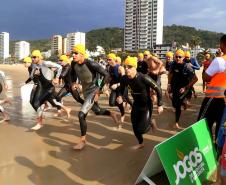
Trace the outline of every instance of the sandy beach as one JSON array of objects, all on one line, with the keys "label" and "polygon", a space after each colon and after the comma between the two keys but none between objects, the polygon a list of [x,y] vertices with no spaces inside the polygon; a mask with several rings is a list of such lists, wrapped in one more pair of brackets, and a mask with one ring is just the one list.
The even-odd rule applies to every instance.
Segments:
[{"label": "sandy beach", "polygon": [[[34,132],[28,131],[35,123],[36,115],[29,103],[21,101],[20,92],[20,86],[28,77],[28,73],[22,64],[17,64],[13,65],[0,65],[0,70],[5,72],[10,88],[6,95],[12,98],[12,105],[7,105],[5,109],[9,112],[11,119],[9,122],[0,122],[0,144],[1,148],[0,157],[0,185],[94,185],[130,185],[134,184],[155,145],[176,134],[179,130],[173,130],[172,126],[174,123],[174,114],[171,107],[171,102],[164,97],[164,112],[156,119],[159,130],[153,133],[152,131],[144,135],[145,148],[135,151],[130,148],[137,142],[132,130],[130,119],[130,115],[127,111],[123,129],[116,131],[112,128],[115,126],[112,120],[108,117],[94,115],[91,111],[87,117],[88,129],[87,138],[88,142],[86,148],[81,151],[73,151],[72,146],[79,141],[80,131],[77,115],[80,105],[69,96],[64,98],[64,104],[72,108],[71,118],[67,119],[66,115],[60,118],[54,117],[55,110],[48,110],[45,114],[44,127],[38,131]],[[192,100],[192,106],[187,110],[182,112],[180,122],[181,126],[185,128],[196,122],[200,106],[204,96],[201,92],[202,87],[201,78],[202,68],[197,73],[199,80],[195,86],[198,97]],[[156,184],[164,185],[169,184],[164,176],[157,176],[153,178]],[[99,100],[101,107],[109,107],[107,98],[103,94]],[[162,75],[162,89],[166,90],[167,81],[166,76]],[[156,117],[157,113],[155,108],[153,115]],[[109,109],[117,111],[116,107]]]}]

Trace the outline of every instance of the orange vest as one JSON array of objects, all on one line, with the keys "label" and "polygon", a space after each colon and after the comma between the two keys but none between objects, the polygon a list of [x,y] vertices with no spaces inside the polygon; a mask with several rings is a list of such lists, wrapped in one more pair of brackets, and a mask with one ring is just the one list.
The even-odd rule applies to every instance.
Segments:
[{"label": "orange vest", "polygon": [[[224,93],[226,89],[226,68],[224,71],[216,74],[212,77],[210,82],[207,86],[206,93],[206,97],[213,98],[225,98]],[[226,55],[223,56],[223,57],[226,63]]]}]

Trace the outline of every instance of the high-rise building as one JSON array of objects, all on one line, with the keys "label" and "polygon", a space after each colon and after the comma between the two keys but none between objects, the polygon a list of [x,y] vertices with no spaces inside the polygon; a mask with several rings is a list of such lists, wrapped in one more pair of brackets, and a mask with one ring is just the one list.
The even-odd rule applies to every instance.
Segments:
[{"label": "high-rise building", "polygon": [[66,54],[67,52],[67,38],[63,38],[63,47],[62,45],[63,49],[62,47],[63,54]]},{"label": "high-rise building", "polygon": [[130,51],[142,50],[149,49],[151,50],[155,44],[162,44],[163,32],[163,8],[164,8],[163,4],[163,0],[125,0],[125,6],[126,10],[125,19],[124,45],[124,49]]},{"label": "high-rise building", "polygon": [[15,45],[15,57],[20,60],[28,56],[29,56],[30,52],[30,43],[29,43],[25,41],[18,41],[20,42],[16,42]]},{"label": "high-rise building", "polygon": [[68,33],[67,36],[67,52],[71,52],[74,46],[74,45],[79,44],[84,44],[85,46],[85,33],[80,32],[77,32],[73,33]]},{"label": "high-rise building", "polygon": [[0,58],[5,60],[5,59],[9,57],[9,33],[5,32],[1,32],[3,33],[0,33]]},{"label": "high-rise building", "polygon": [[62,49],[63,45],[63,39],[61,35],[54,35],[51,40],[51,54],[54,55],[54,54],[61,55],[63,52],[63,47]]}]

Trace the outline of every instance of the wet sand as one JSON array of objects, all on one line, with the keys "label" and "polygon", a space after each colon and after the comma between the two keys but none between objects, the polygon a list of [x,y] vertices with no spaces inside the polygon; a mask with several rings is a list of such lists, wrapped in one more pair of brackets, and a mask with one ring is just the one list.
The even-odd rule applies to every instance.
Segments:
[{"label": "wet sand", "polygon": [[[54,118],[55,110],[50,110],[45,113],[44,127],[38,131],[34,132],[28,131],[35,123],[36,115],[29,103],[22,102],[20,96],[20,84],[24,82],[28,76],[27,70],[21,65],[0,65],[0,70],[4,71],[11,88],[7,94],[13,99],[13,105],[7,105],[6,110],[10,113],[11,121],[0,123],[0,144],[1,148],[0,157],[0,185],[78,185],[82,184],[89,185],[99,185],[103,184],[110,185],[130,185],[134,184],[155,145],[163,141],[179,131],[173,130],[172,126],[174,122],[174,114],[171,107],[171,101],[164,99],[165,105],[164,113],[157,118],[157,124],[160,129],[154,133],[150,131],[149,133],[144,135],[145,148],[135,151],[130,148],[137,142],[132,130],[128,111],[126,115],[125,123],[122,130],[116,131],[112,128],[115,126],[113,122],[109,117],[99,116],[89,113],[87,119],[88,127],[87,138],[88,142],[86,148],[81,151],[73,151],[72,146],[79,141],[80,131],[77,115],[80,105],[74,101],[71,96],[64,98],[64,104],[72,108],[71,118],[67,119],[65,114],[62,118]],[[187,110],[182,112],[180,123],[182,127],[187,127],[196,121],[203,95],[204,94],[198,93],[198,99],[192,99],[192,107]],[[169,183],[161,174],[153,178],[156,184],[164,185]],[[108,101],[103,94],[99,101],[102,107],[108,107]],[[201,92],[201,69],[198,73],[199,81],[195,87],[197,92]],[[162,76],[162,86],[165,90],[167,82],[166,76]],[[114,107],[110,110],[116,110]],[[153,114],[156,115],[156,109]]]}]

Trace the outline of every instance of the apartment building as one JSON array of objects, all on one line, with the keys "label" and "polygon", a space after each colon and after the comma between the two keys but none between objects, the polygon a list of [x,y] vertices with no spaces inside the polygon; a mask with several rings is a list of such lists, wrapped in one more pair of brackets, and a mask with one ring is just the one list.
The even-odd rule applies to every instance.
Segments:
[{"label": "apartment building", "polygon": [[20,42],[16,42],[15,45],[15,57],[20,60],[21,60],[26,57],[30,55],[30,43],[29,43],[25,41],[18,41]]},{"label": "apartment building", "polygon": [[4,60],[8,58],[9,56],[9,33],[5,32],[1,32],[0,35],[0,59],[3,59]]},{"label": "apartment building", "polygon": [[85,35],[86,37],[85,33],[79,32],[75,32],[73,33],[68,33],[66,37],[67,38],[66,43],[67,41],[67,47],[66,51],[69,52],[71,52],[74,46],[74,45],[79,44],[84,44],[85,46]]},{"label": "apartment building", "polygon": [[125,21],[124,44],[124,50],[131,51],[136,51],[140,50],[153,49],[153,46],[157,44],[162,44],[163,32],[163,15],[164,1],[162,0],[126,0],[125,3]]}]

